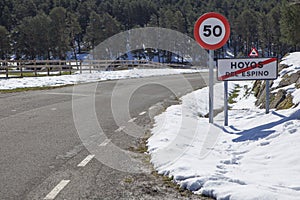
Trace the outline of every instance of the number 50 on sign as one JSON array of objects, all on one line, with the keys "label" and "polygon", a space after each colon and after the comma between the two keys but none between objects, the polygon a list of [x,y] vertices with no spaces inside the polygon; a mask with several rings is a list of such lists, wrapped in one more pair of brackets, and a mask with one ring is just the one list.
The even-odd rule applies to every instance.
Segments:
[{"label": "number 50 on sign", "polygon": [[226,43],[230,35],[230,27],[229,23],[226,18],[222,15],[217,13],[211,12],[212,13],[207,13],[201,16],[197,21],[194,28],[194,36],[197,41],[200,45],[201,46],[206,49],[213,50],[220,48]]}]

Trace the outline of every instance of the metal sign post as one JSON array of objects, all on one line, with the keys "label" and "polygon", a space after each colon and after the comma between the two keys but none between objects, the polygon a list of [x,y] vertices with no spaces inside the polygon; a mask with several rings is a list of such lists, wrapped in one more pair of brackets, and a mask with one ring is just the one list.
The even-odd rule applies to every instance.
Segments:
[{"label": "metal sign post", "polygon": [[214,83],[214,65],[213,61],[214,55],[214,50],[209,50],[209,123],[213,123],[213,99],[214,95],[213,91]]},{"label": "metal sign post", "polygon": [[224,126],[228,126],[228,81],[224,81]]},{"label": "metal sign post", "polygon": [[269,80],[266,80],[266,87],[265,85],[266,89],[266,114],[270,113],[269,112],[269,108],[270,96],[270,90],[269,92],[270,87]]}]

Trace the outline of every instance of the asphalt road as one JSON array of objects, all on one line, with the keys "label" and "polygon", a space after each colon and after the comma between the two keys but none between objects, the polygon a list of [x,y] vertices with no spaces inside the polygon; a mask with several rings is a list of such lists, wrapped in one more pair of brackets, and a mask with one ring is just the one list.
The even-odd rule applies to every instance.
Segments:
[{"label": "asphalt road", "polygon": [[[199,196],[191,195],[184,196],[163,182],[160,177],[153,175],[153,170],[142,152],[129,151],[138,147],[139,138],[144,136],[150,124],[150,117],[149,108],[159,102],[171,102],[194,89],[206,86],[203,79],[207,80],[208,74],[177,75],[92,83],[50,90],[0,94],[0,199],[99,199],[189,199],[200,198]],[[96,157],[86,157],[92,154]],[[81,162],[82,166],[78,166]]]}]

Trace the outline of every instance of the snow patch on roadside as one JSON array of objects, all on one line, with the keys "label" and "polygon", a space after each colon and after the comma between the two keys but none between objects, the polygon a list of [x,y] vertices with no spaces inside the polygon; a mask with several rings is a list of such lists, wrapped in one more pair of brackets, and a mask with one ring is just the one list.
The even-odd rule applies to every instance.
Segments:
[{"label": "snow patch on roadside", "polygon": [[[200,117],[208,112],[208,89],[204,88],[182,97],[182,104],[169,107],[165,112],[155,117],[155,122],[152,134],[148,141],[148,147],[152,162],[158,173],[173,177],[175,182],[181,186],[198,194],[204,194],[219,199],[241,199],[245,200],[262,199],[272,200],[277,199],[282,200],[286,199],[293,200],[299,199],[300,193],[300,184],[299,180],[300,174],[300,105],[291,109],[277,111],[272,109],[269,114],[265,114],[265,110],[257,108],[255,104],[256,98],[249,92],[252,82],[232,82],[230,87],[232,90],[235,84],[239,85],[239,95],[229,111],[229,127],[223,127],[223,113],[217,115],[214,119],[215,125],[209,124],[207,118]],[[223,91],[222,84],[215,84],[216,108],[222,107]],[[299,88],[292,91],[294,102],[300,102]],[[297,61],[285,61],[294,67],[299,60],[299,56]]]},{"label": "snow patch on roadside", "polygon": [[0,79],[0,90],[6,90],[19,88],[36,87],[56,86],[69,85],[81,83],[95,82],[99,81],[112,80],[134,78],[149,77],[153,76],[174,75],[178,74],[189,73],[206,72],[206,69],[134,69],[130,70],[114,71],[94,71],[91,73],[83,73],[81,74],[78,72],[73,75],[52,76],[42,77],[32,77],[18,78]]}]

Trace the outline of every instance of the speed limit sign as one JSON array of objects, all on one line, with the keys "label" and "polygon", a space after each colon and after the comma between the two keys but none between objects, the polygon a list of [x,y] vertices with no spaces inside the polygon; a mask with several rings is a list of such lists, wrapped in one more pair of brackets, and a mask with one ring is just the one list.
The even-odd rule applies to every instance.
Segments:
[{"label": "speed limit sign", "polygon": [[194,36],[197,42],[205,49],[214,50],[220,48],[225,45],[225,44],[229,38],[230,34],[230,27],[229,23],[226,18],[222,15],[217,13],[211,12],[203,15],[199,18],[195,24],[194,31]]}]

